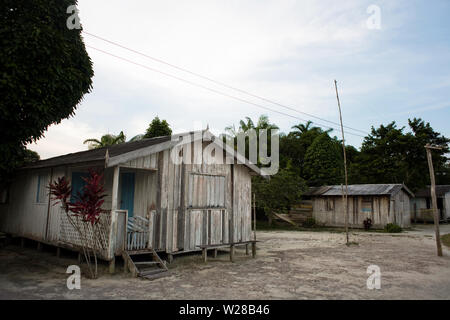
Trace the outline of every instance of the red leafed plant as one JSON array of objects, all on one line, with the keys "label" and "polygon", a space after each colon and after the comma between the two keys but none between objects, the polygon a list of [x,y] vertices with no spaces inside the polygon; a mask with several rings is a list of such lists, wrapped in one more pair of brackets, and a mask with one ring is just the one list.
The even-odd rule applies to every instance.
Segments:
[{"label": "red leafed plant", "polygon": [[[78,233],[81,243],[84,255],[92,278],[97,278],[97,259],[96,252],[98,243],[99,231],[98,222],[102,211],[101,207],[107,194],[104,195],[103,174],[90,169],[89,176],[83,179],[86,183],[81,192],[77,193],[76,201],[72,204],[69,200],[72,193],[72,187],[69,181],[64,177],[59,178],[54,182],[49,184],[50,194],[55,204],[60,203],[65,211],[68,219],[71,224]],[[92,238],[92,243],[88,235],[89,229],[86,224],[91,224]],[[95,259],[95,269],[93,270],[91,266],[91,254]],[[78,223],[78,218],[80,218],[81,224]]]},{"label": "red leafed plant", "polygon": [[70,209],[74,214],[82,217],[83,221],[93,224],[97,223],[99,218],[100,213],[103,211],[101,207],[103,205],[106,194],[104,194],[103,178],[103,174],[98,173],[93,170],[89,170],[89,176],[82,179],[87,183],[83,188],[82,193],[78,192],[77,197],[77,201],[71,205]]},{"label": "red leafed plant", "polygon": [[68,200],[70,197],[72,189],[70,185],[70,182],[64,177],[60,177],[54,182],[49,184],[50,193],[52,197],[52,200],[55,201],[54,205],[61,203],[61,204],[67,213],[69,210],[68,204]]}]

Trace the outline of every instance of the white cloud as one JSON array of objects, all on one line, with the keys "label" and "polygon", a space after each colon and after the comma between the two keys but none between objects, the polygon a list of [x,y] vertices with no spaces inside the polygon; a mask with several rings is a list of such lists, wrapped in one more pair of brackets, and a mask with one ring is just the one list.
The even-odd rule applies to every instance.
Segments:
[{"label": "white cloud", "polygon": [[[367,130],[373,121],[366,120],[380,112],[377,97],[387,93],[398,92],[409,88],[401,85],[404,71],[413,66],[426,63],[429,56],[409,50],[395,43],[412,10],[408,2],[377,1],[381,8],[382,28],[379,32],[366,29],[367,8],[374,1],[258,1],[197,1],[79,0],[80,15],[84,30],[169,62],[234,86],[333,121],[338,121],[333,80],[338,78],[347,125]],[[233,100],[125,62],[88,48],[88,52],[93,60],[95,73],[93,93],[87,95],[73,118],[51,128],[46,136],[35,147],[46,155],[62,154],[68,150],[86,148],[81,142],[87,137],[99,137],[106,132],[117,133],[123,129],[129,138],[144,131],[155,115],[168,120],[175,132],[191,130],[197,120],[219,131],[247,116],[255,118],[264,113],[284,131],[300,121]],[[193,82],[303,118],[307,117],[205,81],[86,35],[85,43],[155,69],[172,74]],[[362,123],[360,114],[363,109],[369,113]],[[350,142],[357,143],[361,140],[356,138]],[[441,79],[449,79],[447,74]]]}]

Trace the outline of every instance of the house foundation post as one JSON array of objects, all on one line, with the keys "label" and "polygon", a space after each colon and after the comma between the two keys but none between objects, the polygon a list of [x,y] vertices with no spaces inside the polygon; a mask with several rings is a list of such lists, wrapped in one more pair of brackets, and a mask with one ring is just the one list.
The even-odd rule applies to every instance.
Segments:
[{"label": "house foundation post", "polygon": [[234,262],[234,252],[235,254],[234,249],[235,249],[233,244],[232,246],[231,244],[230,249],[230,261],[233,262]]},{"label": "house foundation post", "polygon": [[109,263],[109,272],[110,274],[114,274],[115,272],[115,257],[113,257],[113,258]]}]

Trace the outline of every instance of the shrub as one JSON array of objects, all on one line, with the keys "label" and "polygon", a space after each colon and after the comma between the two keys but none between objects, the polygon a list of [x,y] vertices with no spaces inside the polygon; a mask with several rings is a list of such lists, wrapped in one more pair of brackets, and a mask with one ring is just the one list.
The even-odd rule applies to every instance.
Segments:
[{"label": "shrub", "polygon": [[316,222],[314,218],[312,217],[308,217],[302,224],[303,227],[305,227],[309,228],[314,227],[316,226]]},{"label": "shrub", "polygon": [[371,219],[369,218],[365,219],[363,222],[365,231],[366,230],[370,230],[371,226],[372,228],[372,224],[373,224]]},{"label": "shrub", "polygon": [[396,224],[394,223],[390,223],[385,226],[384,231],[390,233],[398,233],[402,232],[402,228]]}]

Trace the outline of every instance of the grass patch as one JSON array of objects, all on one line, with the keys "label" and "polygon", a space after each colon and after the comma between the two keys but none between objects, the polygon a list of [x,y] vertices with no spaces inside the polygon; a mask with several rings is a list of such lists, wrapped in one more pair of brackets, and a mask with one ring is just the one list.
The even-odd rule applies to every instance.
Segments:
[{"label": "grass patch", "polygon": [[442,243],[448,247],[450,247],[450,234],[446,234],[442,236],[441,237]]}]

